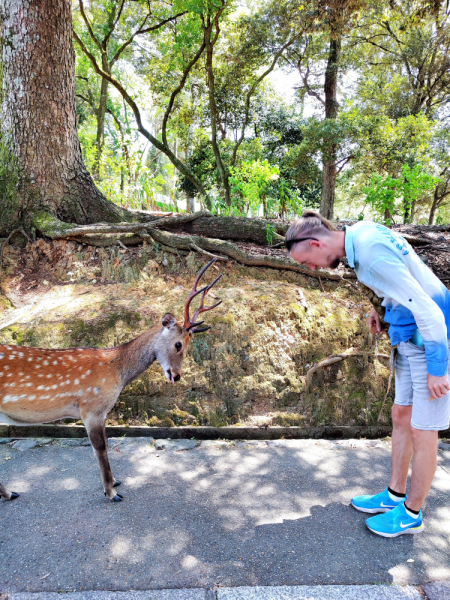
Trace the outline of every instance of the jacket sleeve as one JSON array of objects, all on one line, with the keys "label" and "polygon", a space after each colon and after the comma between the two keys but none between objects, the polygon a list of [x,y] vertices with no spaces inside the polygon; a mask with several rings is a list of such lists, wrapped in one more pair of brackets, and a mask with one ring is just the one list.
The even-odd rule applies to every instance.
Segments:
[{"label": "jacket sleeve", "polygon": [[425,292],[420,284],[414,279],[401,259],[393,255],[383,253],[369,266],[369,277],[374,286],[386,293],[391,298],[410,310],[413,314],[417,325],[424,342],[428,373],[435,376],[442,376],[447,374],[449,357],[447,339],[447,331],[444,314],[434,300]]}]

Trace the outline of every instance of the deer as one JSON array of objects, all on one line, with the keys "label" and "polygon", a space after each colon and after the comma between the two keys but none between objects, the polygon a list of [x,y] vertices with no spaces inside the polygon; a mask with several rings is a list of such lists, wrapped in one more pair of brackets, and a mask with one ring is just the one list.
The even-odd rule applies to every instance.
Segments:
[{"label": "deer", "polygon": [[[200,314],[216,308],[222,301],[208,307],[204,306],[206,295],[223,275],[219,275],[211,284],[197,289],[200,279],[217,259],[212,259],[198,274],[184,307],[184,322],[178,321],[173,314],[167,313],[163,316],[162,321],[133,340],[113,348],[88,348],[46,349],[18,346],[0,345],[0,423],[24,425],[46,423],[66,418],[81,419],[86,429],[89,439],[99,463],[105,496],[112,502],[120,502],[124,497],[114,489],[122,483],[113,477],[107,451],[106,416],[116,403],[122,390],[156,361],[161,365],[168,380],[173,384],[181,379],[183,361],[193,334],[205,331],[211,327],[200,327],[205,321],[197,321]],[[0,483],[0,496],[7,500],[16,499],[20,494],[10,491]],[[200,304],[191,320],[190,306],[193,299],[201,294]]]}]

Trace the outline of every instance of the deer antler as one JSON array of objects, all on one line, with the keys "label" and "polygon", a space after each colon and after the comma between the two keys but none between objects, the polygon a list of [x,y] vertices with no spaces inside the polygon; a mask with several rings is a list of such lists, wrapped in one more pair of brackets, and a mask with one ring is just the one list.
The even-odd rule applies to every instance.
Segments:
[{"label": "deer antler", "polygon": [[[204,321],[197,322],[197,318],[202,312],[206,312],[215,308],[223,302],[221,301],[207,308],[204,307],[204,301],[206,296],[210,290],[223,275],[220,275],[210,284],[197,291],[197,284],[209,267],[216,262],[217,258],[214,258],[200,271],[196,278],[191,292],[185,305],[184,314],[184,327],[187,331],[191,331],[194,333],[205,331],[211,327],[207,327],[200,329],[196,328],[204,322]],[[195,313],[193,319],[190,319],[189,309],[192,299],[200,294],[202,294],[200,306]]]}]

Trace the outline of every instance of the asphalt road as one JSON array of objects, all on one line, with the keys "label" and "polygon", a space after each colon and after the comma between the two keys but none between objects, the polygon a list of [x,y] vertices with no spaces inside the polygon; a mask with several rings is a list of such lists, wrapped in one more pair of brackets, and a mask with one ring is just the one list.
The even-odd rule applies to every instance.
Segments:
[{"label": "asphalt road", "polygon": [[206,443],[188,451],[156,450],[146,442],[114,443],[109,453],[114,474],[122,483],[123,503],[115,504],[104,499],[97,462],[90,447],[47,446],[21,451],[0,444],[0,480],[22,495],[12,502],[0,501],[0,591],[145,590],[149,589],[336,584],[421,584],[450,578],[450,450],[440,450],[437,475],[424,511],[425,532],[389,540],[371,534],[365,527],[365,516],[348,505],[354,494],[377,492],[385,487],[389,473],[390,451],[385,443],[370,448],[364,443],[341,445],[325,441],[296,441],[284,448],[281,441],[237,445]]}]

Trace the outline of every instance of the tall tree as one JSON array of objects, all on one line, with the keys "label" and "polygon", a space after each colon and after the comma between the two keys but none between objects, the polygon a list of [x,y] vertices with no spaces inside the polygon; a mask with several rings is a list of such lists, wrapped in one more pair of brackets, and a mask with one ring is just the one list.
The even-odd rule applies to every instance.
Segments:
[{"label": "tall tree", "polygon": [[[288,59],[291,65],[296,65],[302,80],[303,86],[301,93],[309,95],[319,101],[323,108],[325,121],[335,121],[339,113],[338,92],[338,80],[341,66],[343,37],[349,28],[364,0],[313,0],[311,4],[311,10],[315,11],[316,19],[309,27],[309,35],[302,39],[299,44],[292,48]],[[320,211],[326,218],[332,219],[334,212],[336,180],[338,172],[337,159],[338,147],[330,137],[328,143],[322,148],[322,160],[323,166]],[[324,72],[322,68],[322,64],[327,64]],[[323,83],[317,84],[322,79]]]},{"label": "tall tree", "polygon": [[63,220],[84,223],[106,220],[116,222],[127,218],[126,212],[110,202],[99,192],[84,164],[78,139],[75,99],[75,77],[71,6],[70,0],[3,0],[1,5],[2,89],[0,125],[3,158],[10,164],[9,177],[16,177],[15,190],[4,181],[0,183],[9,192],[1,195],[0,231],[7,232],[19,225],[30,225],[34,212],[43,210]]}]

